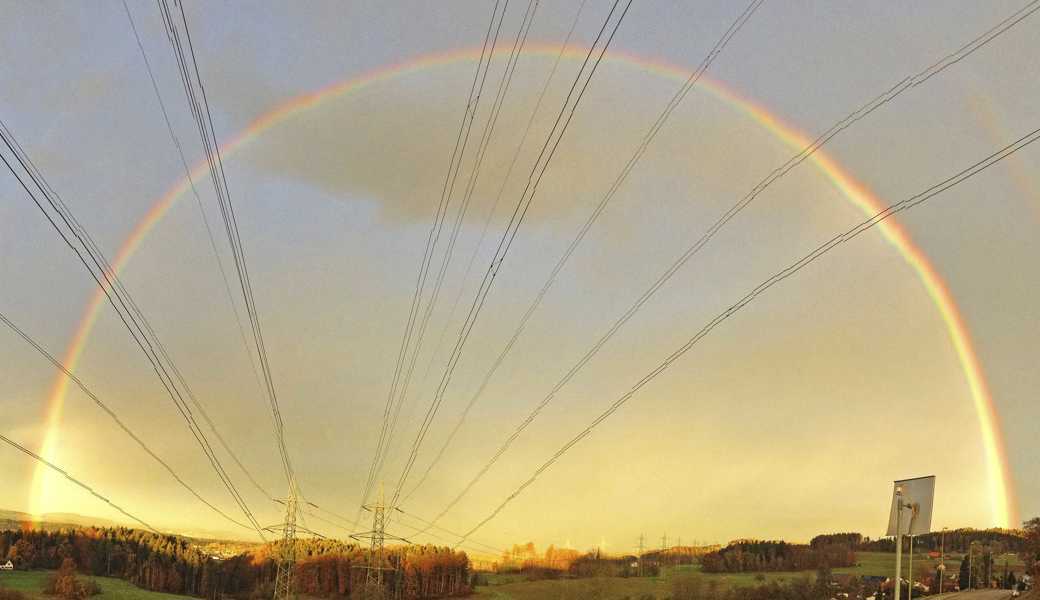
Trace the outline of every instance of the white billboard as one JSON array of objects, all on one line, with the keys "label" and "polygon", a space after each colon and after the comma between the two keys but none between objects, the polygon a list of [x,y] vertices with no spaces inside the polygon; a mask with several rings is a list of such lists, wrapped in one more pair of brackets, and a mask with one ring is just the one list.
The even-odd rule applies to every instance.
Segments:
[{"label": "white billboard", "polygon": [[893,491],[887,535],[894,536],[898,533],[902,535],[921,535],[931,531],[932,514],[935,483],[935,475],[895,481]]}]

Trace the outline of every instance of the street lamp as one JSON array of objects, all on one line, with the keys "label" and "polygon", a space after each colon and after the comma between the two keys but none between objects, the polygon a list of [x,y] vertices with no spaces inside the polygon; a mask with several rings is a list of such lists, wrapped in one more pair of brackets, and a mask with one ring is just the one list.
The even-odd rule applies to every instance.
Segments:
[{"label": "street lamp", "polygon": [[943,582],[946,568],[945,565],[945,555],[944,546],[945,532],[947,531],[947,527],[943,527],[941,534],[941,554],[940,563],[938,567],[939,574],[938,591],[940,595],[943,593]]},{"label": "street lamp", "polygon": [[973,584],[974,577],[973,560],[974,552],[973,550],[975,545],[979,541],[974,540],[970,542],[969,547],[969,589],[974,589]]}]

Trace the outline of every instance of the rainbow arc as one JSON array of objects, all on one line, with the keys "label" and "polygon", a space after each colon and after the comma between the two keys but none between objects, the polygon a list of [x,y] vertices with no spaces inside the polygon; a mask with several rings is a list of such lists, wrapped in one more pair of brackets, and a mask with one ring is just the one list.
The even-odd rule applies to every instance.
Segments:
[{"label": "rainbow arc", "polygon": [[[896,219],[889,219],[876,226],[885,241],[894,248],[919,279],[941,318],[969,389],[985,452],[992,523],[1000,527],[1011,527],[1019,521],[1000,421],[967,325],[945,281],[927,256]],[[456,63],[475,62],[481,53],[478,48],[425,56],[372,71],[296,97],[258,117],[248,127],[220,146],[223,157],[230,157],[261,138],[266,132],[326,103],[392,79]],[[696,87],[733,107],[797,152],[810,144],[811,138],[765,108],[718,81],[703,76]],[[877,213],[886,206],[873,192],[855,178],[824,150],[817,150],[807,161],[829,181],[850,203],[867,216]],[[117,274],[125,269],[137,249],[168,212],[190,189],[190,181],[184,177],[155,201],[120,246],[111,265]],[[60,436],[62,415],[69,382],[60,372],[52,385],[47,404],[45,436],[39,453],[46,458],[52,458]],[[63,362],[71,371],[75,370],[104,303],[104,293],[99,289],[86,305],[78,325],[64,353]],[[606,54],[605,61],[638,68],[666,78],[685,81],[689,75],[688,69],[612,50]],[[43,512],[44,500],[57,480],[45,467],[37,466],[34,474],[30,502],[31,511],[36,514]],[[559,45],[533,44],[524,51],[524,55],[555,57],[559,51]],[[578,61],[586,55],[587,47],[571,46],[564,51],[565,58]],[[207,165],[202,161],[191,169],[191,179],[200,179],[206,176]]]}]

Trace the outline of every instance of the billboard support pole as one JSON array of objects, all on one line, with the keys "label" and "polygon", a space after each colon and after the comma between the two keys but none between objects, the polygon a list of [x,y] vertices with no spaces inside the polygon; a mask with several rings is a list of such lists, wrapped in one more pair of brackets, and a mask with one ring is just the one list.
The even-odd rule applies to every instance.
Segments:
[{"label": "billboard support pole", "polygon": [[914,536],[909,534],[909,547],[908,570],[908,596],[907,600],[912,600],[913,580],[913,546]]},{"label": "billboard support pole", "polygon": [[901,592],[901,570],[902,548],[901,518],[903,506],[902,497],[902,488],[897,486],[895,491],[896,499],[896,530],[895,534],[896,546],[896,568],[894,586],[894,600],[900,600]]}]

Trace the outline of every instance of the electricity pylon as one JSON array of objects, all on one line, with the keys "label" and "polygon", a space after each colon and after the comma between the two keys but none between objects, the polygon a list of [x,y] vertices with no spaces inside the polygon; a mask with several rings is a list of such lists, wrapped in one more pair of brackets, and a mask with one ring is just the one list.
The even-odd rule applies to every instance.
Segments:
[{"label": "electricity pylon", "polygon": [[290,483],[289,493],[285,501],[286,513],[283,525],[277,529],[282,529],[282,540],[277,559],[277,569],[274,589],[273,600],[292,600],[294,596],[293,578],[294,579],[297,507],[297,496],[295,487]]},{"label": "electricity pylon", "polygon": [[353,534],[349,537],[359,541],[370,540],[370,550],[368,564],[358,567],[366,570],[365,589],[367,597],[377,596],[384,592],[384,571],[396,571],[395,566],[384,566],[385,546],[386,540],[399,541],[410,544],[409,540],[386,533],[386,507],[384,499],[384,492],[381,484],[378,500],[374,504],[364,505],[364,509],[373,513],[373,526],[371,531]]},{"label": "electricity pylon", "polygon": [[639,540],[638,553],[638,563],[639,577],[643,577],[643,564],[644,542],[644,536],[641,532]]},{"label": "electricity pylon", "polygon": [[277,569],[273,596],[273,600],[291,600],[295,599],[294,588],[294,573],[296,558],[296,539],[299,532],[322,539],[328,539],[323,535],[297,523],[299,515],[299,504],[298,499],[301,495],[298,491],[293,480],[290,484],[289,493],[285,500],[272,499],[286,506],[285,520],[282,524],[265,527],[263,530],[282,534],[281,543],[277,550],[276,559]]}]

